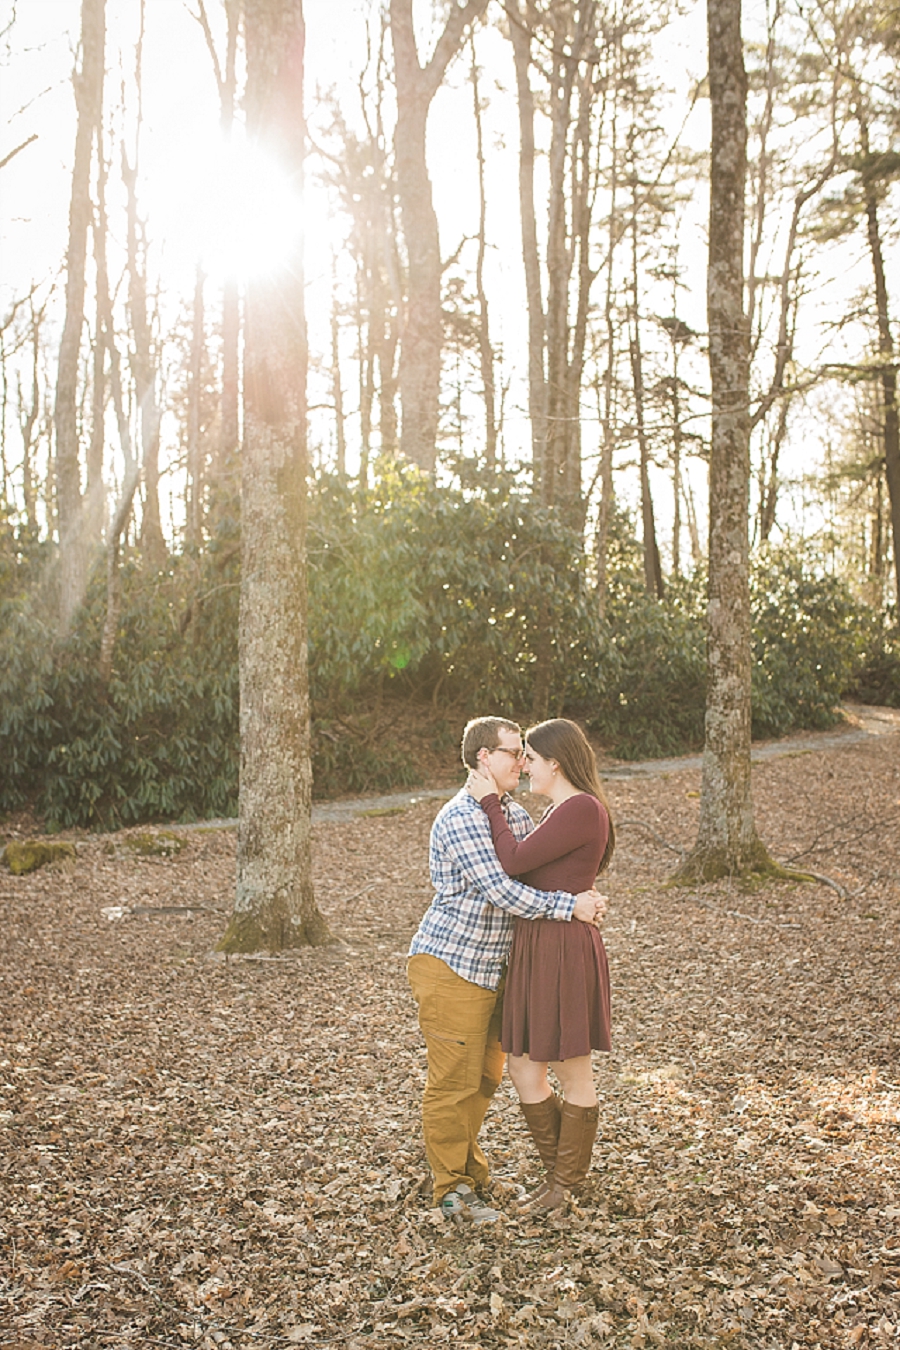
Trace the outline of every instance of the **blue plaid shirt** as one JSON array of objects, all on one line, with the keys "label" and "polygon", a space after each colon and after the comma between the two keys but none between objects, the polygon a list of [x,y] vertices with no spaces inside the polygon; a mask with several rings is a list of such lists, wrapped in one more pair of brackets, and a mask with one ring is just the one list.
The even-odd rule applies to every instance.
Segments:
[{"label": "blue plaid shirt", "polygon": [[[462,978],[488,989],[497,989],[505,967],[514,917],[571,920],[576,898],[571,893],[538,891],[506,875],[494,850],[488,815],[464,788],[437,814],[431,833],[429,859],[431,880],[436,894],[413,939],[409,955],[427,954],[442,960]],[[504,795],[503,807],[515,839],[524,839],[534,826],[524,807]]]}]

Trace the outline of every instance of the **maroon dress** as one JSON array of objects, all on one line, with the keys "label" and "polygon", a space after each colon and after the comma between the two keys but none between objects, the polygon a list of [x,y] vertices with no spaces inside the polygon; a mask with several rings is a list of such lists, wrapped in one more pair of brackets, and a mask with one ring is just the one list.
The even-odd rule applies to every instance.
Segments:
[{"label": "maroon dress", "polygon": [[[504,999],[501,1044],[507,1053],[541,1062],[559,1061],[586,1055],[593,1049],[610,1051],[610,995],[607,957],[601,936],[595,926],[578,921],[515,919]],[[489,818],[494,845],[504,872],[539,890],[565,890],[575,894],[592,888],[607,844],[610,823],[604,806],[592,795],[582,792],[557,805],[525,840],[517,842],[509,829],[497,794],[490,794],[481,803]]]}]

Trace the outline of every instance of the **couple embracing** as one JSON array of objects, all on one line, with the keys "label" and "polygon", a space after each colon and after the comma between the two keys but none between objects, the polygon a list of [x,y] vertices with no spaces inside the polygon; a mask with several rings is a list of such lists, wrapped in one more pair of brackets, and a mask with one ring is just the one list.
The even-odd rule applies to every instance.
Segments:
[{"label": "couple embracing", "polygon": [[[540,1213],[559,1209],[587,1176],[599,1117],[590,1051],[610,1049],[609,975],[604,947],[597,925],[605,913],[605,898],[594,889],[595,878],[612,857],[614,833],[590,744],[576,723],[556,718],[528,729],[524,746],[518,724],[495,716],[469,721],[462,740],[462,759],[470,774],[465,787],[437,815],[430,839],[430,873],[435,895],[411,944],[408,974],[426,1044],[428,1069],[423,1104],[424,1145],[433,1175],[434,1201],[449,1218],[466,1217],[477,1223],[495,1222],[501,1215],[483,1199],[490,1169],[477,1139],[489,1103],[501,1081],[505,1057],[527,1126],[546,1170],[544,1181],[521,1208]],[[550,798],[550,805],[536,828],[526,810],[511,798],[523,770],[530,775],[532,790]],[[564,1095],[559,1099],[548,1080],[551,1067]]]}]

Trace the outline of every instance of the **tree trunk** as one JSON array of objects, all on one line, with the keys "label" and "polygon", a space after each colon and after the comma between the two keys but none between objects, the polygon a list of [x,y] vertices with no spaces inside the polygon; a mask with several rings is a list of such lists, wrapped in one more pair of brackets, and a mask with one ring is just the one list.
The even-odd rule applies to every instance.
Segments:
[{"label": "tree trunk", "polygon": [[403,455],[429,473],[434,471],[438,427],[442,340],[441,265],[438,228],[426,158],[426,130],[429,108],[452,56],[458,51],[466,28],[484,12],[488,0],[468,0],[464,6],[451,6],[449,17],[426,67],[420,64],[413,21],[412,0],[390,0],[390,22],[394,56],[397,117],[394,142],[397,183],[407,255],[407,305],[401,341],[399,376],[401,411],[400,449]]},{"label": "tree trunk", "polygon": [[642,353],[640,343],[639,318],[635,307],[630,347],[637,438],[639,454],[639,469],[641,496],[643,569],[646,593],[660,600],[664,598],[664,584],[655,526],[655,520],[649,476],[649,446],[646,432]]},{"label": "tree trunk", "polygon": [[643,364],[640,340],[638,242],[637,217],[638,213],[637,170],[633,162],[632,169],[632,203],[631,218],[632,268],[632,327],[630,350],[636,426],[639,454],[642,520],[643,566],[646,592],[658,599],[663,599],[664,591],[661,563],[655,529],[655,522],[649,476],[649,447],[646,433]]},{"label": "tree trunk", "polygon": [[66,312],[59,352],[55,407],[57,503],[60,557],[59,628],[65,635],[83,598],[86,581],[86,562],[77,417],[77,390],[82,329],[84,324],[85,272],[88,230],[91,222],[90,175],[94,135],[101,122],[104,69],[105,27],[105,0],[82,0],[81,68],[73,76],[77,114],[77,125],[72,177],[66,269]]},{"label": "tree trunk", "polygon": [[761,455],[760,470],[759,538],[761,545],[768,542],[775,522],[779,480],[778,474],[780,453],[786,437],[789,403],[785,396],[780,403],[775,427],[772,432],[769,453]]},{"label": "tree trunk", "polygon": [[491,470],[496,466],[497,432],[495,400],[494,355],[490,335],[488,300],[484,285],[484,265],[486,250],[486,223],[487,203],[485,185],[485,164],[483,140],[482,111],[475,48],[473,39],[471,74],[476,137],[479,191],[479,217],[478,250],[476,265],[476,290],[478,302],[478,342],[485,416],[485,463]]},{"label": "tree trunk", "polygon": [[533,7],[526,1],[526,11],[522,7],[522,0],[515,0],[515,9],[511,9],[509,19],[516,77],[519,130],[519,206],[528,321],[528,355],[529,415],[531,426],[533,481],[536,489],[541,482],[547,450],[547,408],[545,366],[546,322],[542,294],[534,194],[535,148],[534,123],[534,95],[530,79]]},{"label": "tree trunk", "polygon": [[94,257],[98,276],[94,348],[92,353],[91,422],[86,466],[87,476],[83,523],[85,548],[89,551],[100,542],[103,533],[105,500],[103,473],[105,442],[105,420],[107,400],[106,350],[99,293],[101,288],[100,273],[106,271],[105,211],[99,205],[103,192],[104,167],[102,163],[102,150],[98,135],[98,209],[94,227]]},{"label": "tree trunk", "polygon": [[363,151],[372,173],[346,182],[348,206],[357,223],[358,239],[357,299],[359,343],[361,444],[360,449],[360,487],[364,490],[368,481],[376,396],[378,405],[379,454],[391,457],[399,452],[397,408],[397,349],[404,306],[396,201],[397,191],[395,172],[386,152],[383,111],[385,99],[384,53],[387,17],[383,13],[380,26],[372,109],[370,113],[362,86],[360,90],[363,117],[368,137],[354,149]]},{"label": "tree trunk", "polygon": [[407,300],[400,347],[399,378],[401,417],[399,450],[410,461],[431,474],[435,466],[438,423],[442,338],[441,273],[438,228],[426,163],[426,124],[429,104],[422,93],[409,85],[415,78],[398,52],[398,23],[393,11],[411,9],[410,0],[393,0],[392,15],[397,81],[398,112],[395,142],[397,180],[407,259]]},{"label": "tree trunk", "polygon": [[600,493],[596,539],[597,604],[600,617],[605,619],[608,595],[608,557],[609,535],[614,504],[613,453],[615,444],[613,399],[614,401],[617,326],[615,320],[615,275],[614,266],[616,246],[621,236],[618,227],[617,204],[619,156],[618,124],[619,118],[619,68],[621,56],[621,30],[617,31],[613,52],[614,60],[611,97],[613,101],[609,138],[610,142],[609,211],[607,232],[606,279],[604,305],[604,325],[606,336],[606,363],[603,380],[602,435],[600,477]]},{"label": "tree trunk", "polygon": [[235,278],[227,278],[223,285],[222,306],[222,360],[221,427],[218,463],[216,467],[216,496],[228,500],[237,495],[239,488],[239,469],[240,429],[239,425],[240,379],[239,347],[240,343],[240,309],[238,283]]},{"label": "tree trunk", "polygon": [[189,547],[198,548],[202,545],[203,531],[205,474],[204,454],[201,442],[202,432],[202,394],[205,342],[205,316],[204,293],[205,278],[202,268],[198,263],[195,274],[195,286],[192,319],[187,419],[187,445],[188,493],[186,515],[186,539]]},{"label": "tree trunk", "polygon": [[[239,361],[240,323],[239,291],[237,278],[232,275],[225,278],[222,296],[222,373],[218,454],[211,468],[212,504],[215,509],[228,504],[238,491],[239,413],[240,381]],[[224,0],[226,19],[226,45],[224,62],[220,62],[203,0],[198,0],[198,18],[204,33],[218,90],[220,107],[220,128],[225,141],[230,143],[233,133],[237,82],[236,69],[238,33],[240,21],[241,0]]]},{"label": "tree trunk", "polygon": [[[140,476],[140,464],[135,455],[127,413],[124,404],[121,376],[121,365],[115,338],[112,307],[104,252],[97,266],[98,340],[102,339],[109,366],[109,384],[124,464],[123,485],[115,511],[107,529],[106,542],[106,572],[107,588],[106,611],[101,641],[98,669],[101,680],[105,686],[111,678],[121,605],[121,579],[119,560],[121,538],[127,526]],[[99,200],[99,238],[106,239],[105,199],[101,193]]]},{"label": "tree trunk", "polygon": [[707,699],[699,832],[693,850],[676,876],[687,883],[771,867],[754,825],[751,795],[751,632],[749,594],[749,334],[743,306],[744,197],[746,170],[746,77],[743,60],[740,0],[708,0],[709,75],[712,123],[708,275],[707,290],[712,411],[709,508],[709,583],[707,621]]},{"label": "tree trunk", "polygon": [[671,402],[672,410],[672,453],[673,499],[672,576],[678,578],[681,574],[681,536],[682,524],[681,515],[682,487],[683,429],[681,423],[678,349],[673,343],[673,368]]},{"label": "tree trunk", "polygon": [[334,266],[332,284],[331,332],[331,375],[332,391],[335,419],[336,445],[336,472],[342,481],[346,476],[346,428],[340,358],[340,332],[336,270]]},{"label": "tree trunk", "polygon": [[700,562],[703,554],[696,511],[689,477],[685,476],[682,483],[687,517],[687,522],[691,546],[692,561],[695,566]]},{"label": "tree trunk", "polygon": [[[397,409],[397,348],[399,335],[398,318],[403,309],[396,225],[391,208],[393,186],[388,178],[379,180],[379,189],[374,199],[369,325],[369,388],[374,391],[376,365],[380,448],[381,455],[395,455],[399,448]],[[379,170],[384,171],[383,159],[379,157]]]},{"label": "tree trunk", "polygon": [[[307,427],[306,385],[308,360],[301,244],[293,256],[272,273],[248,284],[246,303],[244,408],[245,436],[242,457],[242,566],[240,615],[241,757],[237,887],[233,917],[219,945],[223,951],[278,950],[330,941],[329,930],[314,901],[311,862],[311,777],[306,605]],[[303,92],[305,30],[301,0],[254,0],[244,9],[247,56],[246,108],[249,138],[279,160],[297,192],[297,213],[301,219],[305,131]]]},{"label": "tree trunk", "polygon": [[360,493],[364,494],[368,486],[368,473],[371,445],[372,413],[374,393],[374,355],[371,343],[371,326],[369,330],[369,341],[367,345],[365,319],[360,285],[358,281],[357,290],[357,327],[359,358],[360,457],[358,483]]},{"label": "tree trunk", "polygon": [[138,413],[140,455],[144,482],[144,495],[140,542],[145,559],[151,567],[160,568],[165,564],[166,546],[162,530],[159,503],[159,451],[160,415],[157,401],[155,364],[147,295],[146,252],[143,248],[137,202],[137,156],[134,165],[129,164],[124,144],[122,150],[122,173],[127,195],[127,246],[128,296],[133,342],[131,359]]},{"label": "tree trunk", "polygon": [[116,639],[121,608],[121,573],[119,563],[119,554],[121,539],[131,512],[134,494],[137,488],[140,472],[137,462],[132,459],[126,466],[126,473],[120,498],[107,532],[106,553],[107,603],[98,664],[98,671],[104,686],[108,685],[112,674]]},{"label": "tree trunk", "polygon": [[[237,277],[231,276],[224,281],[222,303],[222,359],[221,430],[216,488],[217,493],[229,500],[237,495],[239,483],[239,453],[240,431],[239,412],[240,390],[240,307]],[[220,87],[220,124],[224,136],[230,140],[233,133],[236,86],[236,54],[241,0],[225,0],[227,23],[226,59]]]},{"label": "tree trunk", "polygon": [[671,346],[672,362],[671,374],[664,381],[671,417],[671,456],[673,495],[672,558],[672,577],[679,578],[682,573],[682,502],[685,496],[683,474],[685,437],[682,422],[682,390],[684,386],[680,370],[680,352],[694,335],[689,326],[678,319],[680,279],[680,269],[678,265],[678,249],[676,244],[672,249],[668,270],[672,283],[672,313],[671,324],[666,326]]},{"label": "tree trunk", "polygon": [[566,170],[571,101],[578,54],[577,46],[567,39],[566,16],[553,10],[551,51],[553,55],[549,76],[550,132],[547,236],[546,383],[547,430],[545,455],[540,474],[541,499],[545,505],[553,505],[562,499],[561,482],[565,474],[567,404],[566,398],[569,330],[568,308],[572,258],[567,218]]},{"label": "tree trunk", "polygon": [[127,201],[127,242],[128,301],[131,321],[133,344],[131,360],[137,406],[141,465],[144,487],[140,542],[145,561],[152,568],[160,569],[165,565],[167,550],[161,523],[159,491],[160,412],[157,396],[157,372],[148,299],[147,245],[144,224],[139,218],[137,192],[139,149],[142,131],[142,66],[146,0],[139,0],[140,34],[136,50],[135,73],[138,113],[135,135],[134,163],[130,165],[124,143],[122,147],[122,175]]},{"label": "tree trunk", "polygon": [[883,436],[885,467],[890,507],[897,607],[900,616],[900,420],[898,416],[896,367],[893,358],[893,346],[880,226],[878,215],[878,200],[876,184],[866,171],[870,158],[868,131],[865,121],[860,117],[862,148],[865,163],[863,173],[867,234],[874,276],[881,371],[881,385],[883,405]]},{"label": "tree trunk", "polygon": [[37,507],[34,477],[35,428],[41,411],[41,367],[40,330],[45,310],[35,311],[33,295],[30,300],[31,393],[29,403],[25,406],[23,392],[19,388],[19,421],[23,451],[22,468],[22,484],[25,518],[29,529],[35,532],[38,528]]},{"label": "tree trunk", "polygon": [[[578,86],[579,110],[573,143],[571,173],[572,253],[577,285],[575,314],[572,326],[566,380],[566,430],[564,468],[562,479],[563,500],[568,521],[576,530],[583,531],[586,507],[582,484],[581,401],[590,308],[590,293],[598,273],[590,264],[594,202],[596,198],[596,173],[591,160],[592,132],[592,116],[596,95],[595,67],[591,62],[580,74]],[[595,139],[599,143],[603,136],[598,128]]]},{"label": "tree trunk", "polygon": [[879,471],[875,476],[873,499],[870,513],[871,521],[871,532],[869,552],[867,562],[867,578],[870,603],[880,610],[884,604],[885,539],[884,518],[884,475]]}]

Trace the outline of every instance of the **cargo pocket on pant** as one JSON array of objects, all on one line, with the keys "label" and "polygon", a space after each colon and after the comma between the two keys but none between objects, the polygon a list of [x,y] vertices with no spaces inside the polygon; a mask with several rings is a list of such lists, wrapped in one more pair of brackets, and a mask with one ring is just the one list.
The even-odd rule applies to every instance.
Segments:
[{"label": "cargo pocket on pant", "polygon": [[481,1060],[477,1066],[476,1082],[470,1083],[474,1070],[471,1061],[473,1057],[467,1041],[437,1033],[423,1026],[427,1052],[427,1081],[426,1088],[439,1091],[477,1088],[481,1078]]}]

